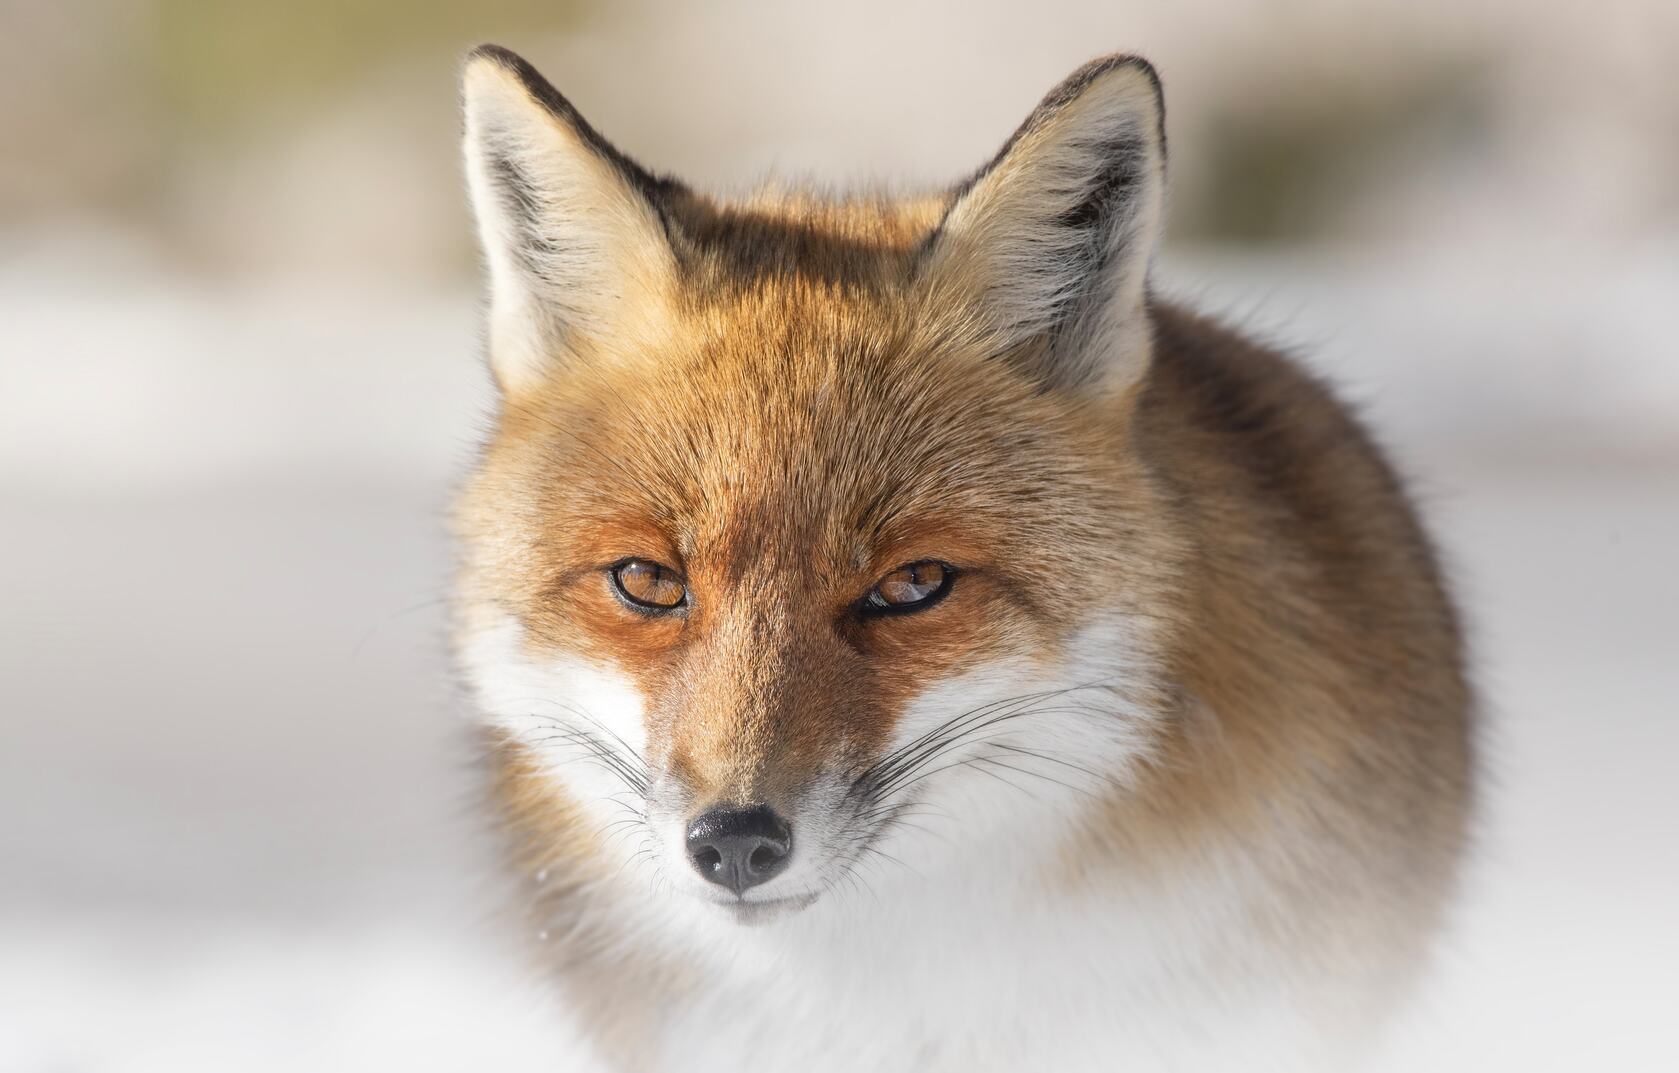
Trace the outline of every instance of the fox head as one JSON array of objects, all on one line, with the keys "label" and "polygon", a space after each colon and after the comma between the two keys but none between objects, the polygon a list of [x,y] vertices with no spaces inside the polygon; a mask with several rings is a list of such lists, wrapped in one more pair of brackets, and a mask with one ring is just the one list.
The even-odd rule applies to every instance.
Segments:
[{"label": "fox head", "polygon": [[914,855],[918,871],[995,859],[998,839],[1049,829],[1128,776],[1151,747],[1179,555],[1165,520],[1170,502],[1136,445],[1137,405],[1152,356],[1145,281],[1161,227],[1164,190],[1163,110],[1155,71],[1134,56],[1096,60],[1056,87],[986,166],[954,188],[927,197],[831,200],[774,191],[727,203],[650,173],[614,148],[521,58],[490,46],[473,53],[464,76],[466,169],[489,277],[488,353],[501,400],[493,434],[460,504],[459,653],[531,823],[581,870],[654,869],[665,889],[746,918],[806,906],[867,866]]}]

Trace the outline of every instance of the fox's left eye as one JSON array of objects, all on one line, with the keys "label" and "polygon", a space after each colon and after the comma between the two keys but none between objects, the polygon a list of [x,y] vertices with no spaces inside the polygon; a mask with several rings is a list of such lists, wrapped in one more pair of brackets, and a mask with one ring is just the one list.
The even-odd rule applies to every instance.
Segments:
[{"label": "fox's left eye", "polygon": [[932,560],[924,560],[901,566],[880,580],[862,601],[863,611],[878,613],[900,613],[923,610],[935,604],[947,594],[956,572],[945,564]]},{"label": "fox's left eye", "polygon": [[615,565],[610,572],[613,583],[619,595],[633,607],[647,611],[672,611],[686,603],[687,594],[686,587],[680,575],[672,569],[652,560],[630,559]]}]

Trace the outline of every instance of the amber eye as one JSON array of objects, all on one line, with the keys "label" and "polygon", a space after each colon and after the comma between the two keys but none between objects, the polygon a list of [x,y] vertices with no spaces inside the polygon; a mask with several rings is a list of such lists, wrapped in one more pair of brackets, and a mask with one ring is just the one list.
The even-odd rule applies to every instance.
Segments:
[{"label": "amber eye", "polygon": [[924,610],[940,600],[948,592],[956,572],[949,566],[935,560],[924,560],[901,566],[880,580],[863,600],[862,607],[865,612],[878,613],[901,613]]},{"label": "amber eye", "polygon": [[611,577],[617,593],[635,608],[653,611],[669,611],[683,606],[687,599],[687,590],[680,576],[672,569],[654,561],[642,559],[628,559],[611,568]]}]

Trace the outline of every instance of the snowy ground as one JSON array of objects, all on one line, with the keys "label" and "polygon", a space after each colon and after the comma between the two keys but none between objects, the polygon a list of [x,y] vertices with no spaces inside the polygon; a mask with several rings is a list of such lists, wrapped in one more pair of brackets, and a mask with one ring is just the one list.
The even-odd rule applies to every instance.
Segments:
[{"label": "snowy ground", "polygon": [[[541,994],[492,936],[456,711],[441,659],[442,508],[482,400],[469,299],[392,297],[360,310],[304,293],[210,293],[169,284],[105,293],[53,284],[51,274],[0,269],[0,791],[0,1072],[547,1069],[558,1042]],[[1452,278],[1395,279],[1298,265],[1188,262],[1179,277],[1210,280],[1209,298],[1322,347],[1320,366],[1352,385],[1418,481],[1470,609],[1490,712],[1493,774],[1479,862],[1435,981],[1392,1046],[1390,1070],[1679,1069],[1679,790],[1671,769],[1679,738],[1679,476],[1671,312],[1637,330],[1623,327],[1672,272],[1597,287],[1599,306],[1509,299],[1510,322],[1471,313]],[[1633,334],[1597,355],[1568,341],[1597,323]]]}]

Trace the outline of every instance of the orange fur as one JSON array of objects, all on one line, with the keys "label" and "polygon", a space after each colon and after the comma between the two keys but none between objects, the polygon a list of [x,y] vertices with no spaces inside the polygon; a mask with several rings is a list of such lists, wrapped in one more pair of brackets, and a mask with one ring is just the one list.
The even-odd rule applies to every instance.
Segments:
[{"label": "orange fur", "polygon": [[[557,303],[533,353],[526,332],[492,337],[503,411],[456,515],[465,559],[459,585],[462,644],[500,614],[518,622],[524,659],[578,658],[625,676],[644,703],[645,759],[696,809],[711,802],[792,802],[824,774],[854,777],[880,758],[905,710],[931,686],[1008,659],[1055,668],[1084,624],[1112,615],[1145,626],[1157,676],[1127,698],[1153,714],[1145,764],[1056,834],[1066,889],[1089,887],[1115,867],[1169,891],[1175,872],[1216,851],[1238,855],[1270,885],[1261,944],[1334,960],[1338,944],[1365,943],[1378,966],[1410,965],[1443,907],[1463,844],[1472,787],[1470,705],[1457,626],[1430,548],[1393,474],[1361,429],[1317,382],[1274,353],[1146,294],[1143,283],[1161,154],[1153,72],[1127,58],[1092,65],[1051,96],[989,170],[951,194],[902,202],[768,193],[731,205],[647,176],[605,144],[518,59],[496,50],[479,55],[470,74],[503,101],[527,94],[532,124],[550,124],[615,187],[611,198],[656,206],[623,222],[622,264],[597,276],[587,318]],[[611,860],[559,783],[544,776],[525,742],[496,738],[502,804],[525,864],[574,877],[538,907],[543,917],[584,920],[591,941],[567,955],[577,977],[620,998],[592,1013],[634,1069],[648,1017],[700,986],[647,946],[621,966],[588,950],[613,946],[613,912],[596,889]],[[1034,171],[1043,155],[1086,151],[1074,136],[1103,108],[1131,123],[1134,199],[1097,296],[1067,297],[1059,277],[1014,295],[1020,271],[1083,253],[1058,231],[1080,219],[1072,210],[1032,217],[1058,191]],[[957,568],[949,598],[921,614],[863,619],[853,609],[877,580],[901,564],[927,558]],[[606,568],[630,556],[663,562],[683,575],[692,602],[681,616],[639,617],[613,597]],[[558,269],[543,261],[520,308],[529,311]]]}]

